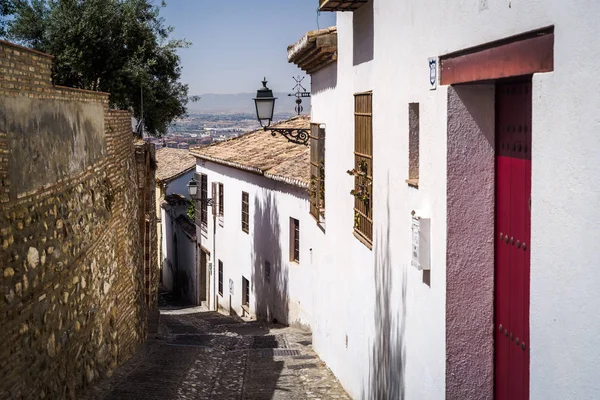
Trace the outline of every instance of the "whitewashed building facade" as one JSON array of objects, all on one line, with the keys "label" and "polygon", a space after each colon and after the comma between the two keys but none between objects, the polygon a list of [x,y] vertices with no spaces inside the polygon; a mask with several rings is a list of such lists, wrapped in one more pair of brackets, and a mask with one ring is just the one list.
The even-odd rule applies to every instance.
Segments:
[{"label": "whitewashed building facade", "polygon": [[[282,136],[272,136],[270,132],[260,130],[209,146],[191,149],[192,154],[197,157],[196,180],[199,184],[196,212],[196,224],[199,252],[200,285],[204,302],[209,309],[253,319],[258,318],[294,325],[309,327],[312,320],[314,301],[312,288],[315,265],[312,255],[324,232],[310,220],[308,195],[309,177],[309,147],[292,143]],[[277,126],[309,128],[310,124],[307,117],[296,117]]]},{"label": "whitewashed building facade", "polygon": [[195,159],[187,150],[163,147],[156,150],[156,200],[158,243],[159,248],[157,252],[160,274],[161,287],[178,295],[182,301],[191,304],[199,304],[197,281],[197,262],[195,230],[193,223],[187,215],[190,198],[188,192],[187,185],[194,175]]},{"label": "whitewashed building facade", "polygon": [[[337,13],[337,28],[312,32],[288,49],[289,59],[312,75],[311,122],[325,127],[323,240],[313,252],[313,341],[315,349],[354,398],[389,399],[592,399],[600,397],[600,348],[597,288],[600,284],[598,237],[600,233],[600,94],[594,89],[600,45],[595,26],[600,10],[596,1],[483,1],[465,2],[370,0],[366,1],[320,0],[321,11],[347,10]],[[415,238],[413,214],[420,218],[418,258],[413,257]],[[350,176],[346,171],[355,168],[359,176]],[[361,185],[368,193],[365,201]]]}]

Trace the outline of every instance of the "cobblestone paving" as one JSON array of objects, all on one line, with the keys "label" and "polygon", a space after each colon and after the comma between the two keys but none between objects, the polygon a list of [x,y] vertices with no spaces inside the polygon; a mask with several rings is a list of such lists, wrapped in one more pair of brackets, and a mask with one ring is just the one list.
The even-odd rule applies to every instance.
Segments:
[{"label": "cobblestone paving", "polygon": [[342,387],[312,349],[310,333],[297,329],[278,325],[244,321],[212,312],[203,312],[197,308],[161,310],[158,332],[151,337],[134,358],[116,370],[111,378],[106,378],[86,393],[85,400],[245,399],[350,399]]}]

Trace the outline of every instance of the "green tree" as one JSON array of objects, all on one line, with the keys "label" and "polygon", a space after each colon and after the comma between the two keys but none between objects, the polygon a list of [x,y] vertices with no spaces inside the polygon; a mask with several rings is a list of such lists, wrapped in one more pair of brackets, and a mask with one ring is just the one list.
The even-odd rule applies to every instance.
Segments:
[{"label": "green tree", "polygon": [[12,15],[15,11],[16,6],[15,4],[15,0],[0,0],[0,37],[5,36],[6,34],[6,28],[8,21],[8,17]]},{"label": "green tree", "polygon": [[160,136],[166,133],[168,125],[176,118],[185,115],[188,99],[188,87],[180,82],[181,66],[177,50],[189,46],[189,41],[169,39],[174,28],[165,25],[164,19],[160,18],[160,9],[166,5],[155,6],[148,0],[11,0],[11,6],[5,12],[13,14],[13,19],[6,23],[8,39],[21,43],[34,49],[55,55],[53,77],[55,84],[110,93],[111,106],[131,110],[138,120],[142,113],[142,100],[145,128],[149,134]]}]

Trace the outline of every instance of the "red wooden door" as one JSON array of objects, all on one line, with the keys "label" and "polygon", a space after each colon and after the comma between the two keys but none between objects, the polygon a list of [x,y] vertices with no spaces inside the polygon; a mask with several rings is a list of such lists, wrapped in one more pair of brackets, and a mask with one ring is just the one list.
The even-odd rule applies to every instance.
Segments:
[{"label": "red wooden door", "polygon": [[496,86],[496,177],[495,278],[495,400],[520,400],[529,398],[529,325],[530,283],[530,236],[531,216],[530,212],[531,180],[531,80],[519,82],[501,83]]}]

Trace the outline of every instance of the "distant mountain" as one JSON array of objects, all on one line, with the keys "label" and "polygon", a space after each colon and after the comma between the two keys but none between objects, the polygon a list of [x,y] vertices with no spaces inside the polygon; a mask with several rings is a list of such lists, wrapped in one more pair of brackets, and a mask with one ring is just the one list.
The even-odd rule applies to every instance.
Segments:
[{"label": "distant mountain", "polygon": [[[190,112],[208,113],[255,113],[255,107],[253,99],[256,93],[240,93],[238,94],[206,94],[200,95],[201,99],[197,102],[193,103],[188,103],[188,108]],[[275,113],[295,113],[295,97],[288,96],[286,93],[274,93],[277,98],[275,109]],[[310,98],[304,98],[302,102],[303,114],[308,114],[310,111]]]}]

